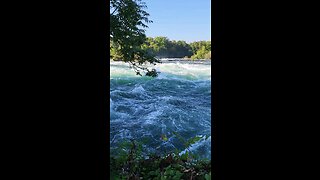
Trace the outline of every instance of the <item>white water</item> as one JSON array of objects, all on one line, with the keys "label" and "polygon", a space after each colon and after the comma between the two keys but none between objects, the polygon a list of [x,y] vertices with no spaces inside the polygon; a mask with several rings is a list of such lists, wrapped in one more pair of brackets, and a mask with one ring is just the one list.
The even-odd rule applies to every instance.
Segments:
[{"label": "white water", "polygon": [[[110,145],[112,150],[119,143],[125,139],[148,140],[145,150],[147,152],[164,153],[177,148],[183,152],[186,151],[182,143],[172,132],[176,132],[186,139],[198,136],[210,136],[207,140],[203,139],[190,147],[189,150],[197,153],[202,157],[210,158],[211,143],[211,63],[206,61],[201,63],[197,62],[183,61],[170,62],[168,61],[155,66],[156,70],[161,72],[157,78],[135,76],[134,70],[129,69],[128,65],[121,62],[111,62],[110,83]],[[165,134],[168,138],[168,141],[163,141],[160,137]]]}]

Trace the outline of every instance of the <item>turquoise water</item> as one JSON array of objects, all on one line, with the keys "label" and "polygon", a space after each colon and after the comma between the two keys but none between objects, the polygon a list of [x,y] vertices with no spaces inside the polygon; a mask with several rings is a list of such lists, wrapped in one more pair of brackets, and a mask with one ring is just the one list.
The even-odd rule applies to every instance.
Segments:
[{"label": "turquoise water", "polygon": [[[165,61],[155,67],[161,74],[156,78],[136,76],[133,70],[130,69],[127,64],[120,62],[111,62],[110,81],[110,144],[111,150],[115,148],[117,144],[126,139],[145,140],[144,151],[147,153],[165,153],[176,148],[183,152],[187,151],[182,144],[182,143],[172,132],[176,132],[187,140],[196,136],[207,136],[207,139],[203,138],[188,149],[204,158],[210,158],[211,150],[211,62],[173,61]],[[167,142],[160,138],[166,134]]]}]

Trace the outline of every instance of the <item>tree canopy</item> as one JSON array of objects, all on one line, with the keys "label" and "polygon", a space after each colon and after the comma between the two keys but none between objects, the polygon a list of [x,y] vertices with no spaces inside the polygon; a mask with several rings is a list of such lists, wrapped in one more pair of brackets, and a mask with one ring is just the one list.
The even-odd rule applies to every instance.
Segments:
[{"label": "tree canopy", "polygon": [[144,49],[142,47],[146,40],[145,29],[148,23],[153,23],[148,18],[149,14],[144,10],[147,7],[145,3],[140,0],[110,0],[110,46],[111,58],[115,60],[120,60],[129,63],[131,67],[135,70],[138,75],[141,75],[140,71],[147,71],[146,75],[153,76],[158,75],[154,69],[150,70],[145,66],[145,63],[155,64],[161,62],[158,60],[154,56]]},{"label": "tree canopy", "polygon": [[176,40],[171,41],[166,37],[156,37],[154,38],[148,37],[145,43],[144,43],[142,47],[147,51],[155,56],[159,57],[160,58],[181,58],[202,59],[211,59],[211,41],[198,41],[190,43],[189,44],[184,41],[178,40],[180,41],[174,41]]}]

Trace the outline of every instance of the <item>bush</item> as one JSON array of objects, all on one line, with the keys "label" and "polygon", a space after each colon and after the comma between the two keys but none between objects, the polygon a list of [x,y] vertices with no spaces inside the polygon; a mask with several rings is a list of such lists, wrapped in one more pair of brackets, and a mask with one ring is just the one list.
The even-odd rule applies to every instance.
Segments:
[{"label": "bush", "polygon": [[211,51],[210,51],[205,55],[205,59],[211,59]]},{"label": "bush", "polygon": [[[110,158],[110,175],[112,180],[131,179],[149,179],[164,180],[168,179],[172,180],[189,179],[211,179],[211,160],[203,160],[197,159],[195,155],[189,152],[184,153],[186,154],[179,155],[179,152],[177,151],[169,153],[163,156],[159,156],[155,154],[151,154],[146,157],[142,156],[142,143],[133,140],[129,141],[125,141],[119,145],[117,152],[120,154]],[[196,142],[202,138],[196,137],[184,142],[187,146],[187,147]]]}]

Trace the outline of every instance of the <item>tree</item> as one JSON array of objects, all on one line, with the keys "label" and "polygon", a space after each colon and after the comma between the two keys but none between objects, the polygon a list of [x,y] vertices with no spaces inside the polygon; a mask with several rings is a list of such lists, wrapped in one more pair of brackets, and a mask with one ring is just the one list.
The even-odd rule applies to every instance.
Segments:
[{"label": "tree", "polygon": [[161,62],[142,47],[143,43],[146,41],[146,37],[144,28],[148,28],[147,23],[153,23],[148,18],[149,14],[143,10],[147,7],[145,3],[140,0],[110,0],[110,39],[111,43],[110,52],[111,58],[115,58],[122,61],[129,63],[131,67],[135,70],[138,75],[141,75],[140,71],[147,71],[146,75],[155,76],[158,74],[154,69],[150,70],[143,65],[146,63],[155,64]]},{"label": "tree", "polygon": [[210,51],[205,55],[205,59],[211,59],[211,51]]},{"label": "tree", "polygon": [[194,42],[190,44],[191,47],[194,55],[190,58],[195,59],[205,59],[203,58],[209,59],[207,58],[211,59],[211,41],[197,41],[199,42]]},{"label": "tree", "polygon": [[156,37],[154,38],[148,37],[146,42],[145,42],[143,46],[147,51],[151,53],[155,56],[162,58],[182,58],[188,56],[188,57],[192,55],[192,50],[189,44],[188,44],[184,41],[174,41],[176,40],[170,41],[167,37],[163,37],[159,36],[161,37]]}]

